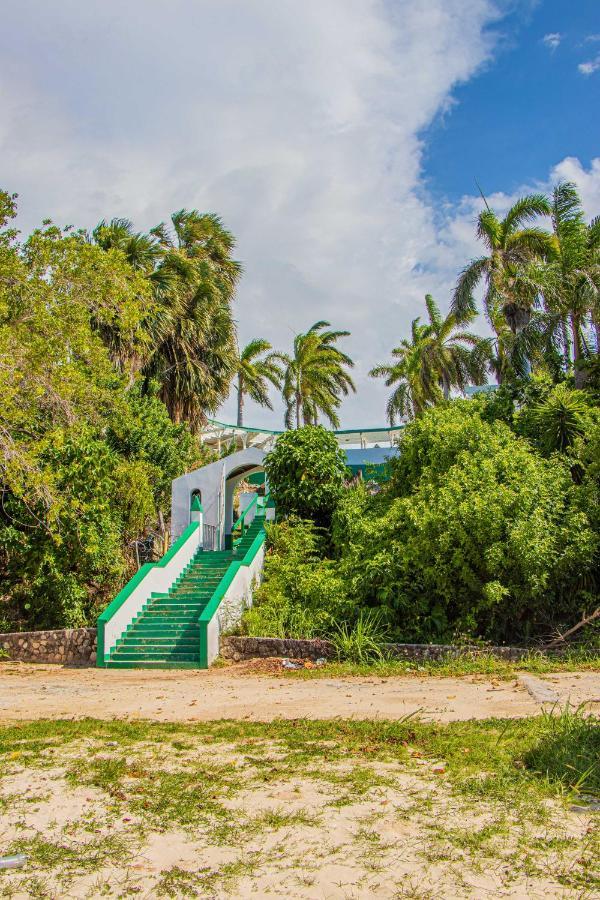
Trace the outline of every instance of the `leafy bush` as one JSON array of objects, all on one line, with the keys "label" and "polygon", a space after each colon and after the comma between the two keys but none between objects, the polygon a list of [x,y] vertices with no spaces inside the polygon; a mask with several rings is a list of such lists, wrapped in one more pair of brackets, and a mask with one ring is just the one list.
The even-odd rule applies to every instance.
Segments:
[{"label": "leafy bush", "polygon": [[245,613],[242,627],[246,633],[256,636],[300,638],[322,637],[330,634],[336,623],[353,618],[354,608],[347,596],[346,589],[333,561],[320,558],[322,539],[312,523],[291,518],[279,524],[272,524],[268,530],[268,548],[265,562],[263,582],[255,593],[254,606]]},{"label": "leafy bush", "polygon": [[532,405],[526,406],[515,415],[515,431],[525,437],[547,457],[554,452],[564,452],[569,450],[580,436],[584,436],[598,417],[597,411],[593,410],[588,403],[588,397],[584,391],[571,389],[566,384],[559,384],[550,391],[543,400]]},{"label": "leafy bush", "polygon": [[142,395],[137,386],[128,393],[118,415],[113,416],[107,438],[109,445],[126,459],[146,462],[153,467],[153,495],[156,506],[166,511],[170,505],[172,480],[189,470],[197,460],[200,450],[187,425],[173,423],[163,402],[155,395]]},{"label": "leafy bush", "polygon": [[585,598],[584,589],[593,581],[597,569],[598,535],[591,525],[584,495],[573,482],[568,464],[562,458],[543,459],[501,422],[485,423],[476,404],[459,402],[431,410],[407,427],[399,460],[394,463],[387,508],[365,507],[362,515],[344,529],[344,544],[337,549],[341,556],[341,569],[359,606],[380,605],[399,638],[433,640],[450,638],[456,630],[495,641],[523,641],[575,620]]},{"label": "leafy bush", "polygon": [[264,463],[272,496],[280,516],[295,516],[313,521],[322,526],[328,526],[335,508],[344,488],[344,482],[348,474],[344,453],[338,446],[335,436],[320,426],[306,426],[297,430],[287,432],[279,437],[274,448],[267,456]]},{"label": "leafy bush", "polygon": [[[43,470],[51,480],[59,500],[54,511],[56,522],[46,527],[23,529],[16,524],[25,520],[27,511],[22,501],[14,497],[7,499],[6,516],[12,523],[0,529],[0,547],[6,555],[6,582],[31,628],[77,627],[88,623],[93,616],[95,604],[117,586],[126,569],[122,534],[135,533],[153,511],[152,490],[148,474],[140,464],[128,464],[109,449],[106,443],[84,429],[76,434],[58,432],[50,441],[39,459]],[[31,512],[43,521],[44,509],[35,509]],[[135,489],[130,496],[129,487],[135,483]]]}]

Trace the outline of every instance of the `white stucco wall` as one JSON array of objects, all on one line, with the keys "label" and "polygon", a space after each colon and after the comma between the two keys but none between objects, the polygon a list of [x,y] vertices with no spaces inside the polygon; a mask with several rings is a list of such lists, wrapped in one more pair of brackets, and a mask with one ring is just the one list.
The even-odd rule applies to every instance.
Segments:
[{"label": "white stucco wall", "polygon": [[108,654],[126,629],[140,613],[145,603],[149,600],[153,592],[166,593],[176,579],[184,570],[191,561],[198,549],[201,532],[198,527],[163,567],[159,564],[153,566],[136,586],[123,603],[107,622],[103,623],[104,631],[104,655]]},{"label": "white stucco wall", "polygon": [[219,496],[223,482],[225,482],[225,493],[222,512],[225,518],[225,533],[230,533],[232,523],[231,514],[233,491],[237,481],[253,472],[261,470],[266,452],[257,448],[248,448],[232,454],[218,461],[175,479],[172,484],[172,498],[171,521],[172,534],[174,541],[181,534],[190,521],[191,494],[199,489],[204,513],[204,524],[218,528],[220,521]]}]

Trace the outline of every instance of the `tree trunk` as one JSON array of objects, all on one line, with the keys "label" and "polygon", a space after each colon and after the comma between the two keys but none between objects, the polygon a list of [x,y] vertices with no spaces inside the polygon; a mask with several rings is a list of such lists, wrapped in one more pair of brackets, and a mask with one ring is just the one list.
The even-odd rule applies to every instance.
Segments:
[{"label": "tree trunk", "polygon": [[243,406],[244,398],[243,385],[243,381],[241,375],[238,378],[238,392],[237,415],[237,425],[242,427],[243,421]]},{"label": "tree trunk", "polygon": [[440,384],[442,389],[443,395],[445,400],[449,400],[450,396],[450,384],[448,379],[445,375],[440,380]]},{"label": "tree trunk", "polygon": [[571,322],[571,328],[573,340],[573,351],[574,369],[575,387],[581,389],[585,382],[585,373],[579,368],[579,364],[582,360],[583,356],[583,351],[580,324],[580,318],[577,314],[572,313],[570,318]]},{"label": "tree trunk", "polygon": [[561,323],[562,336],[563,350],[565,358],[567,372],[570,372],[572,368],[571,345],[566,318],[562,318]]},{"label": "tree trunk", "polygon": [[301,396],[299,390],[296,393],[296,429],[299,429],[301,426]]}]

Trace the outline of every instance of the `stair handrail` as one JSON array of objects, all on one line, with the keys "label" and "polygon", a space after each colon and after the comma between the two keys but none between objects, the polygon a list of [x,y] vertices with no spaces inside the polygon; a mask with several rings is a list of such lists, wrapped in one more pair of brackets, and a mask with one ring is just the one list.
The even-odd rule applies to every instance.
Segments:
[{"label": "stair handrail", "polygon": [[236,521],[232,527],[232,536],[237,528],[241,526],[241,538],[244,535],[246,522],[245,521],[246,516],[250,509],[257,503],[258,497],[258,493],[256,493],[254,497],[246,507]]}]

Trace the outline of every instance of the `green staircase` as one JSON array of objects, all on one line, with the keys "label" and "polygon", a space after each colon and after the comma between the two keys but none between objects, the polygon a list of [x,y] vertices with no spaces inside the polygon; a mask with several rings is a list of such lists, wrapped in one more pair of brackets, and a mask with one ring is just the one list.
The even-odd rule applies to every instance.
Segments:
[{"label": "green staircase", "polygon": [[264,526],[264,511],[260,510],[231,550],[211,552],[198,551],[186,569],[165,594],[152,594],[146,605],[117,642],[105,664],[109,668],[198,668],[200,645],[198,619],[213,595],[231,563],[242,558]]}]

